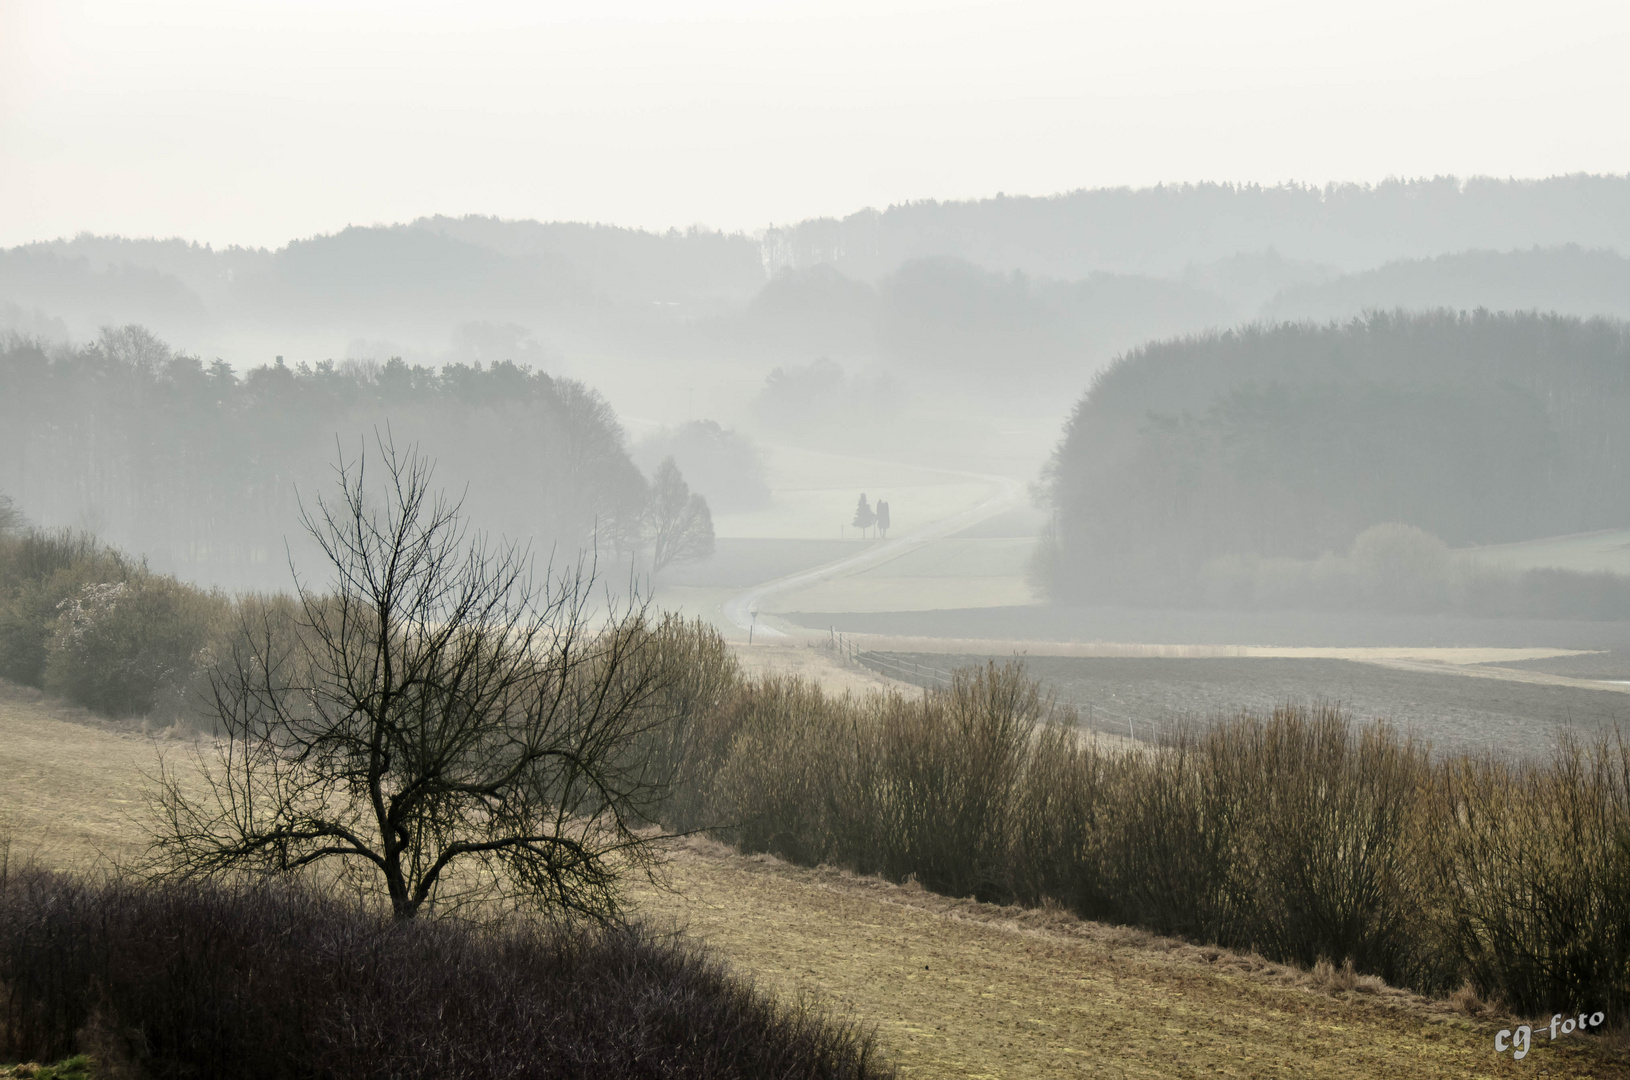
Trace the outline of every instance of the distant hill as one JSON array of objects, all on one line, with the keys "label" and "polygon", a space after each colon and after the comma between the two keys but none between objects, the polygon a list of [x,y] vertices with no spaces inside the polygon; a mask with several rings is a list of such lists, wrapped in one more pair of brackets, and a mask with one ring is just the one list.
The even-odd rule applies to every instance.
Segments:
[{"label": "distant hill", "polygon": [[[275,251],[86,235],[0,251],[0,329],[91,340],[103,325],[143,324],[182,349],[248,368],[284,353],[292,360],[403,358],[425,364],[506,358],[582,375],[610,388],[619,376],[649,386],[694,361],[734,368],[749,382],[784,364],[807,364],[823,356],[853,369],[876,366],[935,389],[950,385],[1056,403],[1118,353],[1152,339],[1202,332],[1255,319],[1344,319],[1371,308],[1528,310],[1630,315],[1630,177],[1580,175],[1535,181],[1448,178],[1314,187],[1194,184],[901,205],[744,234],[693,229],[659,232],[595,224],[436,216],[296,240]],[[526,352],[504,352],[503,341],[528,342]]]},{"label": "distant hill", "polygon": [[1342,319],[1365,310],[1401,308],[1471,310],[1536,310],[1583,316],[1604,315],[1630,319],[1630,260],[1614,251],[1567,245],[1506,252],[1474,251],[1423,259],[1394,261],[1371,271],[1286,288],[1264,306],[1261,315],[1269,321]]},{"label": "distant hill", "polygon": [[918,202],[771,229],[765,236],[766,262],[774,269],[829,263],[851,276],[872,281],[914,258],[948,254],[997,272],[1019,270],[1032,275],[1076,280],[1097,271],[1174,277],[1190,266],[1271,249],[1284,259],[1329,265],[1343,271],[1366,270],[1390,261],[1474,249],[1505,249],[1572,244],[1630,250],[1630,177],[1577,175],[1538,180],[1457,179],[1453,177],[1360,184],[1262,186],[1207,183],[1082,190],[1042,197],[1008,196],[957,202]]},{"label": "distant hill", "polygon": [[1058,530],[1053,589],[1060,598],[1180,600],[1198,590],[1203,568],[1222,556],[1300,560],[1347,553],[1360,533],[1383,522],[1414,526],[1453,546],[1506,542],[1630,525],[1630,327],[1622,322],[1551,315],[1436,312],[1373,315],[1336,325],[1279,324],[1156,342],[1130,352],[1101,374],[1076,406],[1050,469],[1050,493]]}]

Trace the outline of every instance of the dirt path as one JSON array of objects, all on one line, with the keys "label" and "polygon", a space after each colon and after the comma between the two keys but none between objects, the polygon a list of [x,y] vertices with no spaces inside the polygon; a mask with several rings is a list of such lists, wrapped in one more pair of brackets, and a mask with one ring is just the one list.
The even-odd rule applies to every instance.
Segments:
[{"label": "dirt path", "polygon": [[754,678],[769,675],[789,675],[798,676],[816,684],[828,693],[841,694],[848,691],[859,694],[872,690],[898,689],[916,691],[915,687],[888,679],[868,669],[841,662],[834,653],[807,640],[794,641],[781,637],[769,642],[732,643],[732,648],[745,674]]},{"label": "dirt path", "polygon": [[[880,542],[859,553],[755,586],[731,598],[723,606],[724,618],[744,632],[752,628],[755,637],[775,639],[789,636],[786,630],[756,617],[760,605],[770,597],[858,571],[898,557],[915,548],[974,525],[1018,505],[1023,495],[1023,484],[1011,478],[947,469],[933,469],[932,471],[992,485],[994,492],[974,505],[897,537]],[[898,467],[899,463],[877,462],[882,467]]]}]

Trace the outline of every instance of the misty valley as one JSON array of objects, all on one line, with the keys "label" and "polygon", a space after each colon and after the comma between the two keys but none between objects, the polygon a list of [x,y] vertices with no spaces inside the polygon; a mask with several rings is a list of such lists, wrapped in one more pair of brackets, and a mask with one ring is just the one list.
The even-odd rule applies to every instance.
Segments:
[{"label": "misty valley", "polygon": [[[1630,177],[1578,174],[1542,180],[1430,179],[1311,186],[1202,183],[901,204],[740,232],[448,215],[333,231],[269,249],[84,233],[0,249],[0,1050],[10,1076],[791,1077],[1122,1075],[1498,1076],[1539,1064],[1553,1075],[1630,1076]],[[1552,1037],[1550,1016],[1591,1018]]]}]

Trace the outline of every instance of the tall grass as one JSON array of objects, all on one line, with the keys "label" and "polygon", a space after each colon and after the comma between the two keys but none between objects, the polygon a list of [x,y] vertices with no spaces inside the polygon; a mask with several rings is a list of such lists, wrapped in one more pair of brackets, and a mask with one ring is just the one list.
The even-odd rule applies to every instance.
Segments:
[{"label": "tall grass", "polygon": [[1356,726],[1335,707],[1283,707],[1266,714],[1243,713],[1179,731],[1160,746],[1113,750],[1089,740],[1015,663],[958,672],[951,688],[914,695],[831,696],[794,677],[740,681],[713,712],[698,716],[682,776],[684,825],[718,825],[738,846],[808,864],[831,863],[993,903],[1063,904],[1080,915],[1234,947],[1309,966],[1328,960],[1428,993],[1445,994],[1470,980],[1480,993],[1522,1009],[1619,1008],[1630,1003],[1630,751],[1619,737],[1563,742],[1549,762],[1517,763],[1488,758],[1432,761],[1428,747],[1382,724]]}]

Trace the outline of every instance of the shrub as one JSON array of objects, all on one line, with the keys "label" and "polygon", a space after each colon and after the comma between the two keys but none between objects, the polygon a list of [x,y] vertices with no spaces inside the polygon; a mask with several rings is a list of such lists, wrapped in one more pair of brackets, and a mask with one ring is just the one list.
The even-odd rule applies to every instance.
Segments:
[{"label": "shrub", "polygon": [[0,980],[8,989],[0,1019],[0,1053],[49,1061],[83,1047],[106,1063],[130,1066],[138,1076],[231,1076],[237,1078],[547,1078],[782,1077],[861,1078],[893,1075],[867,1035],[801,1006],[782,1005],[760,995],[692,946],[634,930],[520,924],[487,932],[450,922],[395,920],[297,888],[156,886],[117,881],[98,884],[37,871],[10,873],[0,885]]},{"label": "shrub", "polygon": [[125,582],[135,570],[128,560],[84,533],[66,530],[48,531],[30,529],[13,536],[0,536],[0,676],[31,686],[42,687],[51,641],[62,603],[88,584]]},{"label": "shrub", "polygon": [[1430,993],[1447,994],[1471,980],[1476,992],[1523,1009],[1563,1007],[1623,1008],[1630,996],[1630,750],[1620,738],[1583,747],[1570,741],[1546,764],[1461,759],[1433,765],[1428,748],[1379,723],[1358,728],[1336,707],[1289,707],[1214,719],[1207,727],[1183,726],[1162,746],[1108,751],[1083,736],[1017,665],[958,672],[951,687],[914,696],[831,697],[794,678],[746,682],[710,716],[699,717],[685,796],[689,825],[713,824],[742,847],[809,864],[828,862],[994,903],[1061,903],[1080,915],[1261,953],[1312,968],[1321,962]]},{"label": "shrub", "polygon": [[125,582],[88,584],[58,604],[60,609],[43,674],[44,689],[110,716],[138,716],[151,712],[162,693],[177,697],[196,681],[209,660],[206,651],[212,626],[229,605],[222,597],[206,594],[166,577],[139,575]]},{"label": "shrub", "polygon": [[31,530],[0,538],[0,677],[44,689],[111,716],[145,715],[161,706],[174,715],[190,712],[230,613],[231,603],[219,593],[206,593],[167,576],[156,575],[83,532]]},{"label": "shrub", "polygon": [[1587,1006],[1620,1015],[1630,1003],[1630,748],[1621,733],[1586,744],[1565,735],[1549,763],[1511,762],[1488,756],[1445,763],[1439,788],[1439,862],[1450,896],[1449,928],[1454,946],[1475,988],[1487,996],[1497,995],[1520,1012]]}]

